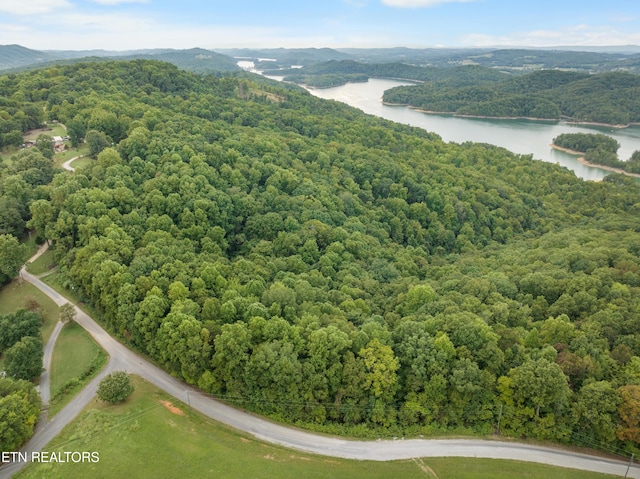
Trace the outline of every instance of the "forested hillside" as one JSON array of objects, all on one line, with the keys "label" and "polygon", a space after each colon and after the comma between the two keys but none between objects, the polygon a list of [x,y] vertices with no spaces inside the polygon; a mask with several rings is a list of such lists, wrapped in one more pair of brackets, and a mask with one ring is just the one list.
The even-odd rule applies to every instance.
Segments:
[{"label": "forested hillside", "polygon": [[236,60],[228,56],[209,50],[197,48],[179,50],[167,49],[159,49],[128,51],[122,52],[100,50],[70,51],[40,51],[32,50],[16,45],[0,45],[0,71],[11,73],[38,68],[49,68],[56,66],[81,62],[107,61],[111,59],[125,60],[144,59],[160,61],[171,63],[182,69],[198,73],[209,73],[235,71],[240,71]]},{"label": "forested hillside", "polygon": [[[301,83],[312,84],[320,78],[343,76],[342,84],[352,80],[349,76],[356,76],[356,81],[362,81],[362,76],[369,77],[407,79],[428,82],[442,83],[450,87],[465,87],[497,82],[509,78],[509,75],[493,69],[479,66],[460,66],[449,68],[415,66],[397,62],[389,63],[363,63],[350,60],[335,61],[333,60],[308,66],[300,69],[278,70],[266,70],[265,75],[284,75],[286,80]],[[329,86],[335,86],[340,83],[335,83]]]},{"label": "forested hillside", "polygon": [[0,45],[0,70],[19,67],[29,64],[36,64],[54,60],[55,58],[50,54],[33,50],[17,45]]},{"label": "forested hillside", "polygon": [[[600,183],[584,182],[565,169],[487,145],[443,143],[436,135],[365,115],[342,104],[320,100],[300,90],[234,77],[197,76],[157,62],[80,64],[0,78],[3,102],[36,102],[49,117],[108,139],[91,167],[35,179],[25,159],[2,171],[1,194],[28,205],[31,225],[52,241],[63,281],[82,293],[116,334],[188,382],[242,407],[315,428],[359,434],[425,434],[449,430],[550,439],[599,447],[614,446],[636,451],[640,403],[640,193],[634,181],[615,175]],[[42,156],[30,149],[34,162]]]},{"label": "forested hillside", "polygon": [[421,85],[396,87],[385,92],[383,98],[386,102],[409,105],[428,111],[454,113],[462,115],[497,117],[522,117],[542,119],[558,119],[564,117],[577,121],[597,122],[614,125],[626,125],[640,122],[640,76],[629,73],[615,72],[590,75],[585,73],[544,70],[496,83],[477,86],[460,87],[455,85],[425,83]]}]

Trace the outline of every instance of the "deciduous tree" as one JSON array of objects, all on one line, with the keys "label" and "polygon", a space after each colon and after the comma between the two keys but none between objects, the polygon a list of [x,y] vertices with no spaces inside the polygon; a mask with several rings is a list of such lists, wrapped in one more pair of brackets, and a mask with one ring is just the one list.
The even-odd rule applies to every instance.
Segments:
[{"label": "deciduous tree", "polygon": [[98,387],[97,394],[100,400],[114,404],[122,402],[133,393],[134,388],[127,373],[123,371],[116,371],[109,374],[102,379]]}]

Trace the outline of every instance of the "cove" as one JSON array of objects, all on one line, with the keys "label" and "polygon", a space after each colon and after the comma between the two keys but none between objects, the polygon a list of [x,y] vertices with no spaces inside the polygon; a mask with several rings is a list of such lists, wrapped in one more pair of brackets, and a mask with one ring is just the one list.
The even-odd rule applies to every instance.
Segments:
[{"label": "cove", "polygon": [[373,115],[397,122],[423,128],[440,136],[444,141],[460,143],[469,141],[496,145],[520,154],[532,154],[535,159],[559,164],[573,171],[579,177],[586,180],[600,180],[609,173],[602,169],[581,164],[575,156],[551,148],[552,139],[562,133],[603,133],[614,137],[621,145],[618,154],[621,159],[627,160],[635,150],[640,150],[640,127],[634,126],[623,129],[595,126],[577,125],[564,122],[463,118],[450,115],[427,114],[408,107],[384,105],[381,100],[384,91],[396,86],[412,84],[409,82],[385,79],[371,79],[365,83],[349,83],[341,86],[323,89],[308,89],[314,96],[340,101]]}]

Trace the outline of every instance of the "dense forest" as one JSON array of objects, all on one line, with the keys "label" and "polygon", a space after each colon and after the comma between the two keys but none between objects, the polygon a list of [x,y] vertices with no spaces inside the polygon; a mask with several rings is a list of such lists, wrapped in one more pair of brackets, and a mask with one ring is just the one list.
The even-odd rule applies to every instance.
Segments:
[{"label": "dense forest", "polygon": [[198,76],[157,61],[78,64],[0,77],[0,99],[18,110],[28,103],[43,109],[47,118],[81,130],[94,146],[95,162],[73,174],[56,171],[37,148],[25,149],[0,170],[0,193],[27,210],[27,225],[51,241],[62,282],[78,291],[96,308],[111,331],[185,381],[244,408],[316,429],[354,434],[428,434],[449,431],[540,438],[596,447],[615,447],[638,451],[640,413],[640,190],[633,180],[615,174],[598,183],[581,181],[564,168],[484,144],[446,144],[433,133],[371,117],[337,102],[318,100],[300,89],[239,77]]},{"label": "dense forest", "polygon": [[529,118],[558,120],[563,117],[576,121],[595,122],[614,125],[627,125],[640,122],[640,76],[631,73],[615,72],[591,75],[584,73],[555,70],[544,70],[494,83],[468,87],[428,82],[420,85],[396,87],[385,92],[383,100],[390,103],[405,104],[428,111],[443,112],[474,116]]}]

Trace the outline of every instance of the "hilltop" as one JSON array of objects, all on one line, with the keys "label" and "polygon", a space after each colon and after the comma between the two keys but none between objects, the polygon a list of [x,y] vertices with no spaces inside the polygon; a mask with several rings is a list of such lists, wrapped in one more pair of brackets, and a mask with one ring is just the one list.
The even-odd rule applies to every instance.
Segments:
[{"label": "hilltop", "polygon": [[639,405],[640,250],[638,246],[640,191],[634,181],[616,174],[599,183],[583,182],[566,169],[485,144],[449,144],[422,130],[368,116],[357,110],[254,76],[197,75],[159,61],[76,63],[0,77],[1,118],[18,129],[29,111],[66,125],[89,142],[95,160],[72,174],[56,171],[37,148],[20,150],[0,172],[1,198],[13,211],[2,219],[23,230],[25,221],[52,243],[60,281],[97,310],[107,328],[180,379],[252,411],[322,431],[375,437],[377,429],[400,435],[459,433],[524,437],[636,451],[637,427],[631,414]]}]

